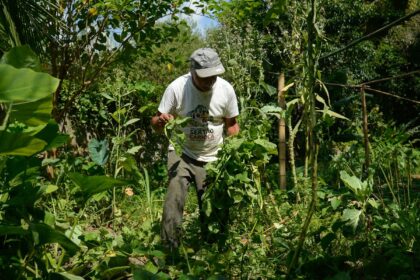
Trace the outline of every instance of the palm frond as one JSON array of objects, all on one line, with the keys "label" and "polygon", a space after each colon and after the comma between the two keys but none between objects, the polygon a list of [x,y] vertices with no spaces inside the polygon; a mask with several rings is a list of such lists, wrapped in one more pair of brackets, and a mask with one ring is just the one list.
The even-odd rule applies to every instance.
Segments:
[{"label": "palm frond", "polygon": [[0,0],[0,32],[5,33],[10,41],[11,46],[23,44],[27,44],[33,49],[40,54],[45,52],[47,42],[56,41],[57,36],[61,27],[64,25],[57,12],[58,8],[54,1],[40,0]]}]

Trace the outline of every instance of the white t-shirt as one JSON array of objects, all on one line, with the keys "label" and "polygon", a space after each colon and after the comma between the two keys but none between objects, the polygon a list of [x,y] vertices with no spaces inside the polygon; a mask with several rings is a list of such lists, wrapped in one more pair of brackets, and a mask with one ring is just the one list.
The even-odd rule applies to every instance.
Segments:
[{"label": "white t-shirt", "polygon": [[224,118],[232,118],[239,115],[237,100],[233,87],[225,80],[219,77],[217,79],[211,90],[207,92],[201,92],[193,85],[191,73],[189,73],[178,78],[171,83],[165,91],[158,109],[160,113],[169,113],[175,116],[188,117],[192,119],[184,129],[186,137],[183,148],[183,153],[192,158],[200,161],[209,162],[216,160],[217,153],[223,141],[224,123]]}]

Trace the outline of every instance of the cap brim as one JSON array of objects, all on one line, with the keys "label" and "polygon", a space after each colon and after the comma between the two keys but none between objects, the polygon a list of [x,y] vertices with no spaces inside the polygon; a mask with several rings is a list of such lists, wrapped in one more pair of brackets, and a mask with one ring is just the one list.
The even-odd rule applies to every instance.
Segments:
[{"label": "cap brim", "polygon": [[197,74],[200,78],[206,78],[208,77],[220,75],[224,73],[225,71],[225,69],[221,63],[220,65],[216,66],[216,67],[200,69],[195,69],[195,70]]}]

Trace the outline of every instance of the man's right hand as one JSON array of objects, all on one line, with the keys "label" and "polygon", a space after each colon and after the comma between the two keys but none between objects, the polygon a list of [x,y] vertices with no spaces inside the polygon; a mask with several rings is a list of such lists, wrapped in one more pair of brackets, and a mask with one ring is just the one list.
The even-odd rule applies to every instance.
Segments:
[{"label": "man's right hand", "polygon": [[151,122],[153,127],[158,131],[162,131],[164,127],[169,121],[174,119],[174,116],[171,114],[166,113],[162,113],[158,112],[156,116],[152,117],[152,118]]}]

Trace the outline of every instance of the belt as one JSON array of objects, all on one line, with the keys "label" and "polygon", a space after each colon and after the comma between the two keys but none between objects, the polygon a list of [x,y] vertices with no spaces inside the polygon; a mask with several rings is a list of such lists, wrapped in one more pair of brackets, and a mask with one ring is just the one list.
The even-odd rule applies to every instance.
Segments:
[{"label": "belt", "polygon": [[184,153],[183,153],[181,157],[185,162],[189,163],[202,167],[206,165],[208,163],[206,162],[197,160],[190,157]]}]

